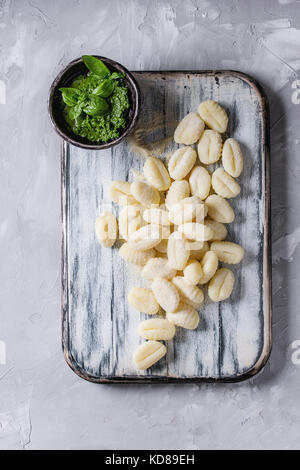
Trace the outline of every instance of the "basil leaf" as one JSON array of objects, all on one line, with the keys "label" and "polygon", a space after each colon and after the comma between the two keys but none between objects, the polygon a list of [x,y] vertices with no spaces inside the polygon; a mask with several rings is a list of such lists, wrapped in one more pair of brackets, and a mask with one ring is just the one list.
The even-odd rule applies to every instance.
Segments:
[{"label": "basil leaf", "polygon": [[80,93],[80,91],[76,89],[72,88],[61,88],[58,90],[60,90],[62,94],[62,98],[65,104],[66,104],[69,106],[75,106],[78,101]]},{"label": "basil leaf", "polygon": [[85,55],[81,57],[84,63],[89,70],[96,75],[101,78],[105,78],[110,76],[110,72],[109,70],[101,60],[96,58],[92,56]]},{"label": "basil leaf", "polygon": [[81,102],[74,106],[74,117],[75,119],[80,116],[81,113],[84,107],[85,103],[83,102]]},{"label": "basil leaf", "polygon": [[80,88],[83,84],[84,86],[85,79],[86,81],[86,76],[82,75],[79,75],[72,83],[72,85],[71,83],[72,88]]},{"label": "basil leaf", "polygon": [[105,98],[106,98],[111,95],[113,91],[115,86],[115,82],[114,82],[109,78],[110,79],[106,79],[103,81],[94,89],[92,94]]},{"label": "basil leaf", "polygon": [[104,114],[108,111],[109,107],[109,106],[105,99],[101,98],[100,96],[94,95],[90,95],[89,100],[87,104],[84,108],[84,112],[87,114],[92,116]]},{"label": "basil leaf", "polygon": [[74,109],[73,107],[69,109],[68,112],[68,118],[72,121],[74,121],[75,120]]}]

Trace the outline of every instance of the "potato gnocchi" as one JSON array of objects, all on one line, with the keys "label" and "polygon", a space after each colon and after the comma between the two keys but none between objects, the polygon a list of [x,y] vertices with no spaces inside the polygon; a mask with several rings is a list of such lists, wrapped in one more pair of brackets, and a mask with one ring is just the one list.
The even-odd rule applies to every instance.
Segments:
[{"label": "potato gnocchi", "polygon": [[218,266],[218,257],[215,252],[208,250],[204,255],[200,263],[201,265],[202,271],[202,275],[199,281],[199,284],[202,285],[206,284],[214,275],[217,270]]},{"label": "potato gnocchi", "polygon": [[193,196],[196,196],[203,200],[209,195],[211,184],[211,177],[207,169],[201,166],[196,166],[192,171],[189,178],[190,189]]},{"label": "potato gnocchi", "polygon": [[144,220],[149,223],[159,225],[170,226],[171,222],[170,223],[169,215],[168,211],[158,208],[150,208],[152,209],[148,209],[144,210],[143,215]]},{"label": "potato gnocchi", "polygon": [[193,240],[187,239],[186,240],[187,244],[190,250],[190,258],[192,258],[192,251],[197,251],[203,248],[203,247],[206,242]]},{"label": "potato gnocchi", "polygon": [[176,274],[176,270],[171,267],[167,258],[157,257],[158,258],[153,258],[148,261],[144,267],[141,273],[142,277],[147,280],[152,280],[156,278],[172,279]]},{"label": "potato gnocchi", "polygon": [[136,204],[137,204],[137,202],[134,197],[131,193],[131,185],[129,182],[117,181],[113,181],[111,184],[109,191],[109,196],[111,200],[115,203],[119,205]]},{"label": "potato gnocchi", "polygon": [[212,240],[224,240],[227,236],[228,232],[226,227],[223,223],[212,220],[211,220],[207,218],[205,221],[205,225],[209,226],[212,230],[213,231],[213,235]]},{"label": "potato gnocchi", "polygon": [[197,310],[190,305],[185,303],[181,302],[176,312],[167,312],[166,315],[167,320],[172,323],[185,329],[193,330],[197,328],[200,319]]},{"label": "potato gnocchi", "polygon": [[148,341],[143,343],[138,347],[133,356],[133,361],[135,365],[138,370],[145,370],[153,365],[166,355],[166,346],[158,341]]},{"label": "potato gnocchi", "polygon": [[179,144],[190,145],[196,143],[199,139],[205,128],[205,123],[196,112],[191,112],[184,117],[177,127],[174,134],[174,141]]},{"label": "potato gnocchi", "polygon": [[229,264],[236,264],[240,263],[244,256],[244,251],[243,247],[235,243],[227,241],[216,241],[211,244],[210,250],[216,253],[220,261]]},{"label": "potato gnocchi", "polygon": [[146,161],[143,169],[146,180],[155,188],[160,191],[166,191],[170,187],[171,181],[169,174],[165,166],[162,161],[157,158],[153,157],[149,157]]},{"label": "potato gnocchi", "polygon": [[205,201],[208,210],[208,214],[210,218],[217,222],[226,223],[230,223],[234,221],[235,215],[233,210],[229,203],[222,197],[218,195],[210,195]]},{"label": "potato gnocchi", "polygon": [[190,256],[192,259],[201,260],[206,252],[209,250],[209,244],[206,242],[202,242],[204,243],[201,243],[199,248],[191,248],[190,251]]},{"label": "potato gnocchi", "polygon": [[140,206],[134,205],[129,205],[123,207],[119,214],[119,233],[122,238],[127,241],[130,235],[138,230],[142,225],[142,218]]},{"label": "potato gnocchi", "polygon": [[202,304],[204,300],[204,295],[202,290],[198,287],[192,284],[186,279],[180,276],[176,276],[172,281],[176,287],[180,295],[181,300],[187,304],[191,305],[195,308],[199,308]]},{"label": "potato gnocchi", "polygon": [[95,224],[95,229],[96,235],[98,239],[102,246],[107,248],[112,247],[116,240],[117,236],[118,227],[116,217],[111,213],[107,212],[97,218]]},{"label": "potato gnocchi", "polygon": [[239,144],[237,140],[232,138],[230,138],[225,141],[222,152],[222,163],[226,172],[230,175],[235,178],[239,177],[242,172],[243,168],[243,157],[241,149]]},{"label": "potato gnocchi", "polygon": [[144,266],[147,262],[151,258],[155,257],[156,253],[154,249],[151,250],[151,249],[143,251],[138,251],[131,247],[128,242],[125,242],[121,247],[119,251],[120,256],[127,262],[138,266]]},{"label": "potato gnocchi", "polygon": [[170,210],[174,204],[175,204],[186,198],[190,195],[190,189],[188,181],[184,180],[179,180],[181,181],[174,181],[171,185],[166,197],[165,202],[166,207]]},{"label": "potato gnocchi", "polygon": [[176,270],[180,270],[184,269],[188,261],[190,254],[190,250],[188,245],[184,237],[180,232],[176,231],[171,234],[168,241],[167,255],[168,257],[169,265]]},{"label": "potato gnocchi", "polygon": [[172,206],[169,213],[169,219],[173,224],[178,225],[183,224],[187,222],[191,222],[194,220],[198,222],[203,222],[207,212],[207,209],[204,203],[196,196],[185,198],[180,201]]},{"label": "potato gnocchi", "polygon": [[179,304],[180,298],[178,291],[174,285],[170,281],[163,279],[155,278],[152,284],[152,290],[156,299],[159,304],[165,311],[169,311],[171,312],[176,310]]},{"label": "potato gnocchi", "polygon": [[[138,335],[147,341],[139,345],[133,356],[133,361],[137,369],[144,370],[156,364],[166,353],[166,346],[159,341],[173,340],[176,326],[191,330],[197,328],[200,320],[198,312],[204,301],[202,286],[208,285],[207,295],[214,302],[224,301],[231,295],[234,285],[234,273],[229,269],[218,265],[222,263],[235,265],[241,262],[244,256],[244,247],[227,240],[228,232],[226,225],[234,221],[235,214],[227,199],[236,198],[242,189],[236,180],[243,170],[243,156],[238,142],[233,138],[228,138],[223,145],[222,134],[227,130],[228,118],[224,109],[216,101],[208,100],[199,105],[198,112],[191,112],[182,119],[174,133],[175,142],[184,146],[174,151],[166,167],[160,158],[147,155],[142,172],[132,170],[133,182],[112,181],[109,191],[110,199],[120,206],[118,223],[113,214],[107,212],[96,219],[95,228],[96,236],[103,247],[112,247],[118,236],[125,241],[118,252],[124,261],[137,266],[144,283],[149,283],[148,287],[133,286],[128,293],[128,301],[131,307],[143,314],[159,317],[143,320],[138,327]],[[201,163],[205,165],[217,164],[222,154],[223,168],[214,166],[212,170],[196,163],[197,153]],[[197,152],[193,147],[196,143]]]},{"label": "potato gnocchi", "polygon": [[130,290],[128,296],[128,300],[130,305],[139,311],[146,314],[153,315],[157,314],[159,310],[159,305],[154,296],[152,290],[140,287],[135,287]]},{"label": "potato gnocchi", "polygon": [[197,157],[196,151],[191,147],[187,146],[179,149],[173,154],[169,162],[168,167],[171,178],[175,180],[181,180],[190,172],[194,165]]},{"label": "potato gnocchi", "polygon": [[218,301],[226,300],[231,294],[233,289],[234,283],[234,275],[232,271],[226,268],[220,268],[215,274],[209,283],[208,290],[208,294],[211,300],[215,302],[220,302]]},{"label": "potato gnocchi", "polygon": [[193,259],[189,261],[187,265],[184,269],[184,278],[189,282],[194,285],[198,285],[203,273],[201,265],[199,261],[194,259]]},{"label": "potato gnocchi", "polygon": [[141,322],[138,328],[138,332],[141,337],[148,340],[155,340],[153,341],[162,340],[166,341],[172,339],[175,335],[176,330],[174,324],[170,322],[166,319],[154,318],[156,319],[151,319]]},{"label": "potato gnocchi", "polygon": [[211,227],[207,225],[193,222],[188,222],[190,223],[185,223],[179,226],[178,229],[179,232],[183,233],[186,238],[190,240],[203,242],[206,241],[211,240],[213,236],[213,231]]},{"label": "potato gnocchi", "polygon": [[224,109],[215,101],[211,100],[208,100],[201,103],[198,110],[200,116],[208,127],[222,133],[226,131],[228,123],[228,117]]},{"label": "potato gnocchi", "polygon": [[151,208],[152,204],[153,205],[159,204],[160,200],[160,195],[158,190],[148,184],[141,181],[136,181],[131,184],[131,185],[130,189],[132,194],[136,201],[137,201],[143,206],[147,208]]},{"label": "potato gnocchi", "polygon": [[160,226],[152,224],[147,224],[136,231],[130,234],[129,239],[129,243],[135,250],[139,251],[143,251],[148,250],[154,247],[159,244],[162,238],[162,232]]},{"label": "potato gnocchi", "polygon": [[215,163],[219,160],[222,150],[222,140],[221,136],[217,131],[211,130],[206,130],[202,135],[198,143],[198,155],[201,162],[208,165]]},{"label": "potato gnocchi", "polygon": [[239,194],[241,189],[239,185],[232,176],[230,176],[227,172],[220,168],[217,168],[212,175],[212,186],[216,193],[224,198],[234,198]]}]

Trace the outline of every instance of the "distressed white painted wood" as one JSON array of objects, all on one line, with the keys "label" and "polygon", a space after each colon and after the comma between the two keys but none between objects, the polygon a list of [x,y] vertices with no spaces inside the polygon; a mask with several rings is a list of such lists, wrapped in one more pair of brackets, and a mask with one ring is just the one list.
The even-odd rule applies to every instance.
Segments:
[{"label": "distressed white painted wood", "polygon": [[[237,73],[223,72],[182,73],[178,72],[155,73],[143,72],[135,74],[140,84],[143,100],[139,127],[145,129],[150,143],[172,135],[176,123],[191,111],[195,111],[202,100],[215,99],[227,109],[229,116],[228,135],[241,141],[245,162],[244,172],[239,179],[242,189],[240,196],[231,201],[236,214],[235,222],[229,225],[229,239],[244,245],[246,256],[240,265],[232,267],[237,279],[231,299],[216,305],[207,299],[200,312],[201,322],[197,330],[189,331],[178,328],[175,339],[167,344],[168,355],[148,371],[136,372],[132,364],[132,354],[140,342],[137,332],[138,322],[144,317],[128,305],[127,294],[132,286],[146,285],[136,269],[125,264],[119,256],[117,247],[105,249],[96,241],[93,223],[102,210],[112,207],[108,197],[108,188],[111,180],[129,180],[133,169],[140,170],[145,160],[126,142],[107,150],[98,152],[84,150],[64,144],[62,159],[63,263],[63,340],[66,359],[72,368],[82,377],[99,382],[112,381],[238,380],[249,377],[260,369],[268,357],[271,342],[270,327],[270,289],[268,263],[268,167],[267,114],[265,101],[251,80]],[[161,158],[177,146],[170,142]],[[162,125],[151,132],[153,123],[162,120]]]}]

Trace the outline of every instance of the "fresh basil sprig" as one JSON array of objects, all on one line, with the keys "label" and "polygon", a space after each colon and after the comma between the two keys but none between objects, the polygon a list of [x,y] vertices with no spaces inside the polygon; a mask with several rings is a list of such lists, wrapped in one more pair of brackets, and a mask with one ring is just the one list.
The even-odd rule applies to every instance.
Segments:
[{"label": "fresh basil sprig", "polygon": [[86,119],[87,115],[92,117],[101,116],[107,114],[113,103],[117,109],[117,105],[113,98],[117,88],[121,86],[118,81],[126,76],[122,73],[116,72],[111,73],[104,63],[95,57],[85,55],[81,58],[90,72],[87,76],[81,76],[74,80],[71,87],[60,88],[62,95],[63,102],[67,105],[67,114],[70,120],[77,123],[81,120]]},{"label": "fresh basil sprig", "polygon": [[85,101],[82,101],[77,104],[72,108],[73,110],[73,114],[75,119],[79,117],[84,109],[85,105]]},{"label": "fresh basil sprig", "polygon": [[115,86],[115,82],[109,78],[104,80],[94,89],[92,94],[99,96],[103,98],[106,98],[112,94],[114,90]]},{"label": "fresh basil sprig", "polygon": [[87,103],[83,109],[85,113],[91,116],[99,115],[104,114],[108,111],[109,107],[107,101],[103,98],[99,96],[93,94],[89,96]]},{"label": "fresh basil sprig", "polygon": [[84,63],[89,70],[96,75],[101,78],[106,78],[110,76],[111,74],[109,70],[101,60],[96,58],[92,56],[85,55],[81,57]]},{"label": "fresh basil sprig", "polygon": [[62,98],[66,105],[70,106],[74,106],[77,104],[80,94],[81,94],[80,91],[75,88],[69,87],[71,88],[65,87],[58,89],[60,90],[62,94]]}]

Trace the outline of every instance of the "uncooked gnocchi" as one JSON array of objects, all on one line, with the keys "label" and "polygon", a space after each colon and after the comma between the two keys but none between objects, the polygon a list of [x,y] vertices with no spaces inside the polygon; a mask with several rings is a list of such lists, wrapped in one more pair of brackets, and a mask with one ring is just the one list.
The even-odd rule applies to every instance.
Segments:
[{"label": "uncooked gnocchi", "polygon": [[211,165],[219,160],[222,150],[222,138],[218,131],[206,130],[208,131],[204,131],[198,143],[198,153],[200,161],[201,162],[207,165]]},{"label": "uncooked gnocchi", "polygon": [[119,214],[119,231],[120,235],[124,240],[128,240],[129,236],[140,228],[141,228],[142,222],[141,210],[140,206],[134,205],[128,205],[123,207]]},{"label": "uncooked gnocchi", "polygon": [[191,112],[185,116],[179,124],[176,129],[174,134],[174,138],[175,142],[179,144],[190,145],[196,143],[199,139],[204,130],[205,126],[204,122],[196,112]]},{"label": "uncooked gnocchi", "polygon": [[165,191],[170,187],[171,181],[169,174],[163,162],[157,158],[153,157],[149,157],[146,161],[143,169],[145,177],[149,184],[155,188],[160,191]]},{"label": "uncooked gnocchi", "polygon": [[218,302],[227,299],[231,294],[233,289],[234,283],[234,275],[232,271],[226,268],[222,268],[218,270],[210,281],[208,287],[208,294],[211,300]]},{"label": "uncooked gnocchi", "polygon": [[169,311],[171,312],[176,310],[179,304],[180,298],[178,291],[174,285],[170,281],[163,279],[156,278],[152,283],[152,290],[156,299],[159,304],[165,311]]},{"label": "uncooked gnocchi", "polygon": [[168,167],[170,175],[174,180],[181,180],[190,172],[194,165],[196,160],[197,155],[195,150],[188,146],[179,149],[174,153],[169,161]]},{"label": "uncooked gnocchi", "polygon": [[197,309],[201,306],[204,300],[204,295],[202,290],[198,287],[192,284],[186,279],[180,276],[176,276],[172,281],[176,287],[179,293],[181,300]]},{"label": "uncooked gnocchi", "polygon": [[169,219],[173,224],[178,225],[183,224],[187,222],[191,222],[194,220],[198,222],[203,222],[205,217],[207,213],[207,209],[204,203],[196,196],[185,198],[180,201],[172,206],[169,213]]},{"label": "uncooked gnocchi", "polygon": [[178,231],[184,234],[185,237],[190,240],[198,241],[202,242],[210,240],[213,238],[213,231],[211,227],[207,225],[193,222],[189,222],[183,224],[178,227]]},{"label": "uncooked gnocchi", "polygon": [[174,181],[171,185],[167,194],[165,202],[166,207],[170,210],[173,205],[186,198],[190,195],[190,189],[188,181],[184,180],[179,180],[181,181]]},{"label": "uncooked gnocchi", "polygon": [[209,195],[211,184],[211,177],[208,171],[204,167],[200,166],[196,166],[192,171],[189,178],[189,182],[192,195],[198,197],[203,200]]},{"label": "uncooked gnocchi", "polygon": [[167,258],[157,257],[158,258],[153,258],[148,261],[142,270],[141,275],[144,279],[148,280],[152,280],[155,278],[159,278],[172,279],[176,274],[176,270],[171,267]]},{"label": "uncooked gnocchi", "polygon": [[194,285],[198,284],[202,276],[202,268],[200,262],[197,260],[193,259],[189,261],[187,265],[184,269],[184,278],[189,282]]},{"label": "uncooked gnocchi", "polygon": [[201,260],[206,252],[209,250],[209,245],[207,242],[203,242],[199,248],[191,248],[190,251],[190,257],[193,259]]},{"label": "uncooked gnocchi", "polygon": [[153,315],[157,314],[159,310],[159,305],[154,296],[153,292],[148,289],[140,287],[135,287],[130,290],[128,296],[128,300],[130,305],[139,311],[146,314]]},{"label": "uncooked gnocchi", "polygon": [[156,319],[152,319],[146,320],[140,323],[138,330],[139,335],[143,338],[149,340],[165,340],[163,341],[171,340],[175,335],[176,330],[174,324],[170,322],[166,319],[154,318]]},{"label": "uncooked gnocchi", "polygon": [[212,186],[216,193],[225,198],[233,198],[237,196],[240,192],[240,187],[233,177],[231,176],[225,171],[221,168],[217,168],[212,175]]},{"label": "uncooked gnocchi", "polygon": [[[245,254],[242,246],[226,240],[228,233],[226,224],[233,222],[235,214],[227,199],[236,197],[242,191],[236,179],[241,174],[243,167],[243,156],[238,142],[231,137],[223,143],[221,134],[226,131],[229,120],[225,111],[216,101],[208,100],[200,104],[198,112],[190,112],[178,125],[174,134],[175,143],[185,145],[174,151],[166,167],[160,158],[147,156],[142,173],[136,171],[132,183],[125,181],[113,181],[109,189],[110,199],[123,207],[119,209],[119,225],[112,213],[106,213],[96,219],[95,226],[96,235],[102,245],[108,247],[112,246],[117,238],[118,226],[120,238],[125,240],[119,251],[120,256],[127,262],[137,266],[144,282],[151,281],[151,289],[144,287],[132,287],[128,294],[128,302],[135,309],[144,314],[160,316],[139,323],[138,334],[147,341],[140,345],[132,357],[137,369],[144,370],[153,365],[166,354],[166,348],[160,341],[172,340],[175,335],[175,325],[191,330],[197,327],[200,320],[198,312],[204,301],[202,286],[208,284],[208,297],[216,303],[230,297],[234,284],[234,273],[227,268],[219,267],[219,263],[238,264]],[[197,159],[197,153],[191,145],[197,144],[199,161],[205,165],[215,164],[222,157],[223,168],[214,167],[214,171],[201,165],[194,166]]]},{"label": "uncooked gnocchi", "polygon": [[227,236],[228,231],[227,230],[226,226],[223,223],[212,220],[211,220],[207,218],[205,221],[205,225],[209,226],[212,230],[213,231],[213,235],[212,240],[224,240]]},{"label": "uncooked gnocchi", "polygon": [[137,369],[141,370],[145,370],[153,365],[166,355],[166,347],[161,343],[157,341],[148,341],[143,343],[138,347],[133,356],[133,361]]},{"label": "uncooked gnocchi", "polygon": [[229,264],[236,264],[240,263],[244,256],[244,251],[243,247],[235,243],[227,241],[216,241],[211,244],[210,250],[216,253],[220,261]]},{"label": "uncooked gnocchi", "polygon": [[192,251],[198,251],[203,248],[204,244],[208,242],[200,241],[193,240],[187,239],[186,239],[188,247],[189,247],[190,251],[190,257],[193,258],[192,253]]},{"label": "uncooked gnocchi", "polygon": [[181,302],[176,312],[167,312],[166,317],[169,322],[173,323],[177,326],[187,329],[192,330],[196,329],[199,323],[199,315],[196,309],[194,309],[191,305]]},{"label": "uncooked gnocchi", "polygon": [[204,163],[207,165],[211,165],[217,162],[221,156],[222,146],[222,138],[220,133],[216,131],[208,130],[203,132],[198,144],[198,153],[200,162]]},{"label": "uncooked gnocchi", "polygon": [[241,149],[239,144],[237,140],[233,138],[230,138],[225,141],[222,152],[222,163],[226,172],[230,175],[235,178],[239,177],[242,172],[243,168],[243,157]]},{"label": "uncooked gnocchi", "polygon": [[115,203],[119,205],[136,204],[137,204],[137,202],[134,197],[131,193],[131,183],[122,181],[113,181],[110,186],[109,193],[110,199]]},{"label": "uncooked gnocchi", "polygon": [[169,265],[173,268],[177,270],[183,270],[187,264],[190,254],[190,250],[188,244],[183,236],[180,232],[176,231],[170,235],[168,242],[167,255],[168,255]]},{"label": "uncooked gnocchi", "polygon": [[154,247],[159,244],[162,238],[162,231],[160,225],[149,224],[142,227],[135,232],[131,233],[128,242],[133,248],[138,251],[143,251],[148,250]]},{"label": "uncooked gnocchi", "polygon": [[202,275],[199,281],[199,284],[202,285],[206,284],[214,275],[216,273],[218,266],[218,257],[216,253],[212,251],[207,251],[204,255],[200,263],[201,265],[202,271]]},{"label": "uncooked gnocchi", "polygon": [[206,207],[207,205],[208,213],[209,217],[215,221],[223,223],[230,223],[234,221],[235,215],[233,210],[229,203],[222,197],[214,194],[209,196],[205,201]]},{"label": "uncooked gnocchi", "polygon": [[145,221],[151,224],[161,225],[170,226],[171,223],[169,219],[169,215],[168,211],[165,210],[160,208],[153,208],[149,209],[145,209],[143,213],[143,217]]},{"label": "uncooked gnocchi", "polygon": [[147,250],[143,251],[138,251],[136,250],[126,242],[121,247],[119,251],[120,256],[127,262],[138,266],[144,266],[147,262],[151,258],[155,257],[156,253],[154,249]]},{"label": "uncooked gnocchi", "polygon": [[137,201],[142,205],[147,208],[151,208],[152,205],[156,205],[159,204],[160,200],[160,194],[158,190],[148,184],[141,181],[136,181],[131,184],[131,185],[130,189],[132,194],[136,201]]},{"label": "uncooked gnocchi", "polygon": [[205,123],[208,127],[222,133],[226,131],[228,123],[228,117],[224,109],[215,101],[211,100],[208,100],[201,103],[198,110],[200,116]]},{"label": "uncooked gnocchi", "polygon": [[102,246],[107,248],[112,247],[116,240],[117,236],[118,227],[117,222],[115,216],[111,213],[107,212],[97,217],[95,224],[95,229],[96,235],[98,239]]}]

